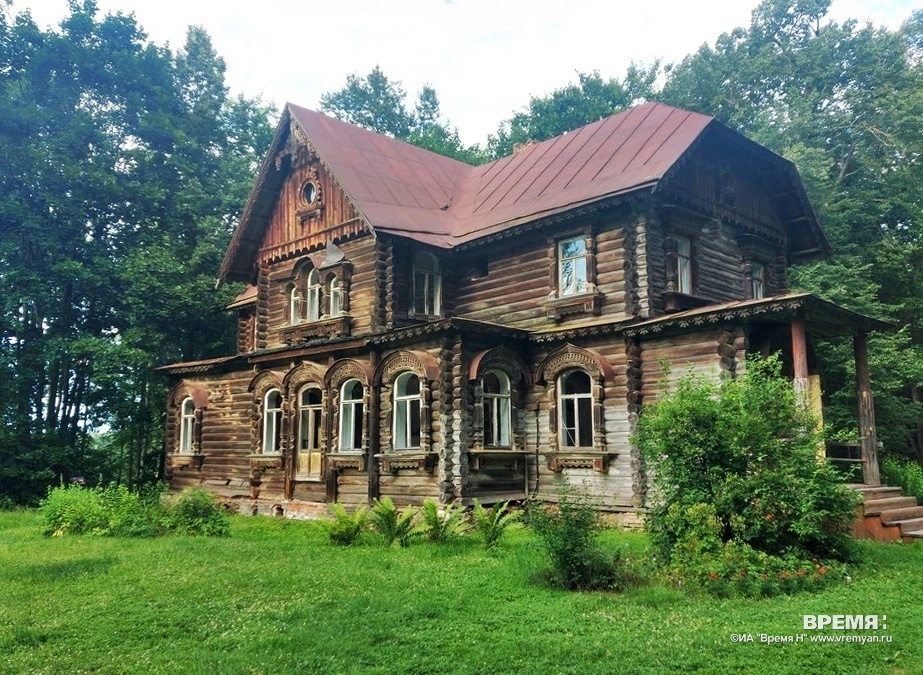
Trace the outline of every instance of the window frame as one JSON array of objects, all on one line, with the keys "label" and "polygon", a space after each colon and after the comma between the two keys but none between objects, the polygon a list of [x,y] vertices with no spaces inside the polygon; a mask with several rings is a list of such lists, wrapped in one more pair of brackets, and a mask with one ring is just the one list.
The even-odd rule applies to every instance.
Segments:
[{"label": "window frame", "polygon": [[[591,374],[581,368],[569,368],[560,373],[556,378],[558,411],[558,443],[559,449],[576,451],[594,449],[596,432],[594,411],[596,403],[593,392],[593,379]],[[586,378],[587,392],[565,393],[567,381],[571,376],[579,374]],[[573,424],[568,424],[569,412],[573,420]]]},{"label": "window frame", "polygon": [[684,235],[673,235],[672,238],[674,242],[674,261],[675,287],[676,292],[686,295],[694,295],[693,260],[693,245],[692,238]]},{"label": "window frame", "polygon": [[[569,297],[591,292],[592,286],[590,275],[590,252],[586,236],[582,235],[558,240],[556,244],[557,292],[558,297]],[[570,283],[567,282],[565,269],[568,263],[575,266],[574,280]],[[578,254],[568,254],[565,250],[565,246],[578,243],[581,249]]]},{"label": "window frame", "polygon": [[760,299],[766,297],[766,265],[761,261],[751,261],[749,265],[748,283],[749,289],[749,295],[750,299]]},{"label": "window frame", "polygon": [[[358,453],[363,450],[362,439],[362,434],[364,427],[365,386],[358,378],[350,377],[340,387],[338,436],[337,443],[338,452],[345,453]],[[360,398],[347,398],[347,388],[352,389],[358,384],[362,392]],[[350,422],[347,428],[347,418]],[[345,414],[348,409],[350,414]],[[350,441],[348,446],[346,440]]]},{"label": "window frame", "polygon": [[[262,425],[261,433],[260,454],[267,455],[277,455],[282,453],[282,419],[284,404],[284,399],[281,389],[272,386],[263,396]],[[270,395],[278,395],[278,407],[270,407]]]},{"label": "window frame", "polygon": [[[393,449],[397,451],[418,450],[422,448],[423,432],[422,418],[423,406],[423,392],[422,381],[419,375],[412,371],[404,371],[395,378],[393,389],[392,442]],[[412,380],[416,380],[416,392],[407,393],[407,384]]]},{"label": "window frame", "polygon": [[305,321],[310,322],[315,322],[320,320],[321,316],[322,286],[319,272],[316,268],[312,268],[306,276],[305,309]]},{"label": "window frame", "polygon": [[180,425],[177,451],[181,454],[193,454],[195,449],[195,416],[196,410],[195,403],[192,397],[185,397],[180,406]]},{"label": "window frame", "polygon": [[[510,379],[506,373],[497,369],[491,369],[486,371],[481,379],[481,389],[483,413],[483,444],[485,448],[512,448],[512,403]],[[498,392],[491,392],[487,390],[486,382],[488,375],[496,378],[498,382]]]},{"label": "window frame", "polygon": [[[410,314],[417,316],[441,316],[442,284],[441,266],[438,257],[427,251],[417,251],[413,257],[411,276],[411,291]],[[428,260],[431,265],[422,265],[421,260]]]}]

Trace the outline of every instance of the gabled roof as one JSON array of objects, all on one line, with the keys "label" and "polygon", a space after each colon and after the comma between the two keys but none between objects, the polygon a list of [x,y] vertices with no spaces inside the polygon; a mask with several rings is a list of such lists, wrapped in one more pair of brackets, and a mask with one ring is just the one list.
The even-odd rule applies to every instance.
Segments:
[{"label": "gabled roof", "polygon": [[652,101],[544,142],[533,144],[507,157],[481,166],[472,166],[372,132],[292,104],[286,106],[273,144],[218,276],[244,280],[243,268],[250,270],[273,203],[265,204],[278,185],[267,174],[273,170],[270,158],[281,148],[283,126],[293,121],[302,129],[317,155],[372,230],[407,237],[435,247],[453,248],[510,228],[585,205],[645,189],[653,189],[700,141],[708,129],[731,137],[775,163],[804,215],[798,228],[805,230],[808,245],[823,251],[828,246],[808,203],[793,164],[706,116]]}]

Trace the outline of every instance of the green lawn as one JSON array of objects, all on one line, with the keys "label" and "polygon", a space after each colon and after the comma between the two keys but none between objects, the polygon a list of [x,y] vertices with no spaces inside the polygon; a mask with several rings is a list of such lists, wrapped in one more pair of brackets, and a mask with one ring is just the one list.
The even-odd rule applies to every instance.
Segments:
[{"label": "green lawn", "polygon": [[[257,517],[234,517],[230,539],[168,537],[150,540],[42,536],[40,518],[36,512],[0,512],[0,673],[485,673],[768,673],[923,673],[923,546],[867,544],[865,564],[854,572],[852,582],[817,594],[759,600],[720,600],[698,597],[662,584],[621,593],[563,593],[532,581],[545,562],[534,535],[523,529],[512,530],[495,551],[484,552],[472,538],[449,546],[418,542],[406,549],[384,549],[371,542],[347,549],[331,546],[319,524]],[[887,614],[886,631],[811,631],[808,635],[887,635],[892,644],[761,644],[758,636],[802,634],[803,614]],[[644,535],[609,532],[604,537],[606,546],[644,549]],[[754,643],[731,643],[731,634],[753,634]]]}]

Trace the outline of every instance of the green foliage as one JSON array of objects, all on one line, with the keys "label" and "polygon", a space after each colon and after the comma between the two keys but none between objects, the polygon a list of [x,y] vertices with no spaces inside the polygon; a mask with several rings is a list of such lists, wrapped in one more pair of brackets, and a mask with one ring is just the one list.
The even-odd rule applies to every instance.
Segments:
[{"label": "green foliage", "polygon": [[510,509],[509,502],[495,502],[490,509],[486,508],[475,498],[472,513],[475,533],[481,538],[484,548],[489,549],[496,546],[508,528],[519,519],[519,513]]},{"label": "green foliage", "polygon": [[371,510],[370,519],[372,529],[382,535],[385,541],[385,545],[390,547],[396,540],[401,547],[406,547],[417,533],[415,527],[416,511],[408,505],[400,513],[389,496],[382,500],[375,499]]},{"label": "green foliage", "polygon": [[599,546],[600,519],[597,508],[586,495],[578,495],[571,489],[565,489],[560,492],[556,505],[530,504],[527,511],[527,522],[540,538],[552,564],[551,582],[568,590],[586,590],[614,588],[618,582],[618,555],[608,559]]},{"label": "green foliage", "polygon": [[87,534],[99,536],[126,537],[148,537],[171,533],[182,535],[228,536],[229,532],[229,520],[223,505],[210,493],[203,489],[197,488],[183,491],[171,506],[165,505],[162,499],[163,489],[157,485],[140,491],[131,491],[126,486],[113,484],[105,488],[90,488],[74,485],[52,488],[39,507],[45,522],[45,535]]},{"label": "green foliage", "polygon": [[464,509],[459,503],[451,503],[441,506],[431,499],[425,499],[420,511],[421,517],[421,526],[423,534],[428,541],[439,543],[447,541],[465,532],[467,528]]},{"label": "green foliage", "polygon": [[334,544],[341,546],[349,546],[354,544],[362,533],[368,529],[369,523],[369,511],[364,507],[358,505],[351,515],[344,505],[337,502],[330,505],[330,510],[335,518],[327,524],[329,540]]},{"label": "green foliage", "polygon": [[216,496],[203,488],[190,488],[182,492],[169,510],[167,520],[169,528],[174,532],[181,535],[226,536],[230,535],[230,523],[226,509]]},{"label": "green foliage", "polygon": [[644,410],[634,439],[653,472],[653,496],[647,522],[651,537],[660,554],[687,571],[697,568],[691,561],[725,556],[724,547],[733,542],[735,551],[750,549],[775,558],[848,560],[852,551],[849,529],[860,496],[839,481],[833,468],[817,459],[818,435],[812,431],[814,423],[806,409],[798,403],[791,383],[781,375],[779,358],[748,360],[746,375],[719,383],[693,376],[681,379],[675,391]]},{"label": "green foliage", "polygon": [[904,460],[893,457],[885,457],[881,463],[881,477],[883,484],[900,487],[904,495],[916,497],[919,503],[923,503],[923,468],[913,460]]}]

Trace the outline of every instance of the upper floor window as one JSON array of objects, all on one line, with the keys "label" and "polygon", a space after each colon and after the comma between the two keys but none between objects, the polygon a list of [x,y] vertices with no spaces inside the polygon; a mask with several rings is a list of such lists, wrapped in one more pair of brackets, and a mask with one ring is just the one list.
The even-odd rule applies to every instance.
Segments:
[{"label": "upper floor window", "polygon": [[413,296],[412,313],[419,315],[431,315],[435,316],[441,314],[441,275],[438,258],[427,252],[419,252],[414,256],[413,265]]},{"label": "upper floor window", "polygon": [[261,451],[265,454],[278,454],[281,450],[282,396],[280,390],[274,388],[265,393],[263,404],[263,430]]},{"label": "upper floor window", "polygon": [[329,312],[330,316],[339,316],[342,312],[342,298],[341,287],[339,279],[334,276],[330,279],[328,287],[329,307]]},{"label": "upper floor window", "polygon": [[314,387],[307,387],[300,392],[298,400],[298,434],[297,457],[297,472],[299,477],[306,478],[316,478],[320,476],[321,447],[321,428],[322,396],[321,389]]},{"label": "upper floor window", "polygon": [[290,323],[294,325],[303,322],[303,296],[297,283],[291,286],[289,293],[289,309]]},{"label": "upper floor window", "polygon": [[750,298],[757,299],[765,297],[765,267],[763,263],[753,261],[750,265],[750,278],[749,282],[750,288]]},{"label": "upper floor window", "polygon": [[191,453],[193,450],[193,438],[195,422],[195,405],[192,398],[187,398],[182,402],[181,409],[181,413],[179,447],[179,452],[184,453]]},{"label": "upper floor window", "polygon": [[558,380],[558,389],[560,416],[559,431],[559,440],[561,448],[581,448],[592,447],[594,443],[592,386],[591,378],[587,373],[581,370],[571,370],[563,373]]},{"label": "upper floor window", "polygon": [[511,410],[510,385],[508,377],[500,371],[488,371],[484,376],[482,381],[483,399],[484,445],[488,447],[511,447]]},{"label": "upper floor window", "polygon": [[406,449],[419,448],[421,444],[421,410],[422,404],[420,379],[414,372],[404,372],[396,378],[394,389],[394,418],[393,443],[395,449]]},{"label": "upper floor window", "polygon": [[307,278],[307,291],[306,296],[307,314],[307,321],[316,321],[320,319],[321,311],[321,286],[319,273],[316,269],[312,269]]},{"label": "upper floor window", "polygon": [[362,383],[357,379],[353,378],[346,381],[341,387],[340,408],[339,443],[339,450],[347,452],[362,450],[362,434],[364,411],[363,399],[364,395],[364,389]]},{"label": "upper floor window", "polygon": [[692,294],[693,290],[692,259],[692,246],[691,241],[688,237],[676,236],[674,239],[676,248],[675,259],[676,291],[685,294]]},{"label": "upper floor window", "polygon": [[581,237],[558,242],[557,250],[558,266],[558,296],[572,295],[589,291],[588,263],[587,248],[585,239]]}]

